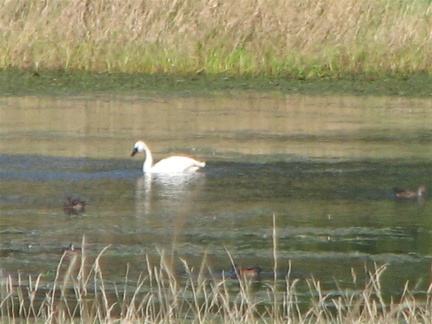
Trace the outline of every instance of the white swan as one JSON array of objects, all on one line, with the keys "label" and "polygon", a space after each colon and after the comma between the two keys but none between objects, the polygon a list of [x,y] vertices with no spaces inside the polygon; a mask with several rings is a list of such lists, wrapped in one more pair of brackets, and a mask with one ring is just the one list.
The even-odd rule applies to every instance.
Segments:
[{"label": "white swan", "polygon": [[153,165],[153,158],[150,150],[146,144],[142,141],[137,141],[134,146],[131,156],[133,156],[138,153],[143,152],[147,155],[146,156],[143,166],[143,172],[146,173],[190,173],[195,171],[205,166],[205,162],[201,162],[188,157],[182,156],[172,156],[164,159],[160,161]]}]

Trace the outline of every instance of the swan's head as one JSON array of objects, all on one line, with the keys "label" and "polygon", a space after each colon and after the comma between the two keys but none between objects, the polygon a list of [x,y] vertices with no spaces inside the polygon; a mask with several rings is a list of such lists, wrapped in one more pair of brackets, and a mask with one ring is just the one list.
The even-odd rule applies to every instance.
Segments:
[{"label": "swan's head", "polygon": [[147,147],[146,148],[146,144],[142,141],[137,141],[134,145],[133,150],[131,154],[131,156],[133,156],[138,153],[143,152],[145,152]]}]

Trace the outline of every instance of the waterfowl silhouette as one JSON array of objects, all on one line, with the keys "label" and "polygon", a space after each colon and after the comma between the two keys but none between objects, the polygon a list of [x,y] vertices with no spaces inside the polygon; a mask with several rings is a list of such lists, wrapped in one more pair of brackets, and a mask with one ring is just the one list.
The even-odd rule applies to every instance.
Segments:
[{"label": "waterfowl silhouette", "polygon": [[394,195],[396,199],[419,199],[424,198],[424,197],[426,193],[426,188],[424,185],[420,185],[416,191],[407,189],[394,188]]},{"label": "waterfowl silhouette", "polygon": [[191,173],[196,171],[201,168],[205,167],[205,162],[201,162],[185,156],[171,156],[160,161],[153,165],[153,158],[150,150],[146,144],[142,141],[137,141],[134,146],[131,156],[133,156],[138,153],[144,152],[146,156],[143,166],[143,173],[159,173],[164,174],[187,173]]},{"label": "waterfowl silhouette", "polygon": [[71,243],[68,248],[64,249],[63,252],[66,253],[67,256],[72,257],[73,257],[80,254],[82,251],[82,249],[77,247],[76,247]]},{"label": "waterfowl silhouette", "polygon": [[75,198],[77,199],[73,199],[69,197],[64,201],[63,208],[63,210],[65,214],[70,215],[77,215],[85,211],[85,208],[86,202],[82,200]]},{"label": "waterfowl silhouette", "polygon": [[260,274],[262,270],[261,268],[254,266],[249,267],[245,267],[235,266],[231,271],[227,272],[227,277],[228,277],[232,279],[239,279],[237,278],[243,279],[249,281],[255,281],[260,279]]}]

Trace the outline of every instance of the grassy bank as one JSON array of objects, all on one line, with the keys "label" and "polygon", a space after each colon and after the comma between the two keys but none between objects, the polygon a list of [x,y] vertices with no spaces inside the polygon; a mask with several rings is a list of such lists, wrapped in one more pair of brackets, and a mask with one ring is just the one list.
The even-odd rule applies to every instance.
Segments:
[{"label": "grassy bank", "polygon": [[53,282],[44,282],[42,276],[33,277],[19,276],[15,280],[10,276],[0,278],[0,318],[2,323],[32,322],[49,323],[148,323],[330,323],[429,323],[432,316],[431,285],[428,291],[416,295],[406,287],[400,299],[386,302],[382,294],[381,277],[387,267],[381,266],[367,272],[365,281],[360,283],[353,273],[353,280],[357,289],[349,290],[324,291],[319,281],[313,278],[305,279],[308,292],[299,291],[300,280],[291,278],[288,272],[284,278],[275,277],[273,282],[261,283],[250,281],[246,278],[237,279],[208,276],[204,262],[201,269],[192,269],[185,260],[181,260],[186,278],[179,280],[178,275],[170,265],[170,259],[161,252],[159,264],[153,265],[147,260],[147,267],[139,278],[131,278],[126,274],[124,282],[114,284],[105,279],[101,267],[103,260],[103,252],[90,265],[81,249],[78,254],[70,255],[66,251],[60,262]]},{"label": "grassy bank", "polygon": [[432,75],[432,3],[427,0],[398,1],[384,0],[311,1],[245,0],[236,1],[214,0],[171,0],[151,1],[147,0],[103,1],[72,0],[56,1],[22,0],[0,0],[0,69],[14,68],[35,71],[45,70],[140,73],[189,75],[193,74],[253,75],[265,75],[275,77],[302,79],[330,77],[343,78],[362,76],[384,78],[390,75],[409,76],[420,73]]}]

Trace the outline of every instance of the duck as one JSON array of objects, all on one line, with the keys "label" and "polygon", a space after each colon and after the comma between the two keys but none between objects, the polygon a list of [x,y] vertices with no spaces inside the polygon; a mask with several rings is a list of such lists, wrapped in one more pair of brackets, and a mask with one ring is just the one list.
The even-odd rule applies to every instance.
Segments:
[{"label": "duck", "polygon": [[64,202],[63,206],[63,210],[65,214],[70,215],[77,215],[85,211],[86,202],[77,198],[73,199],[69,197],[67,197]]},{"label": "duck", "polygon": [[74,257],[82,252],[82,249],[78,247],[75,247],[73,243],[71,243],[67,248],[63,249],[63,253],[70,257]]},{"label": "duck", "polygon": [[416,191],[407,189],[394,188],[394,194],[395,198],[400,199],[419,199],[424,198],[424,197],[426,193],[426,186],[422,185],[418,187]]},{"label": "duck", "polygon": [[256,281],[260,279],[260,274],[262,270],[260,267],[255,266],[245,267],[235,266],[231,271],[227,272],[228,277],[232,279],[239,279],[237,278],[243,279],[249,281]]},{"label": "duck", "polygon": [[184,156],[171,156],[161,160],[155,164],[153,164],[153,158],[150,150],[144,142],[140,140],[135,143],[131,154],[132,158],[136,153],[145,153],[146,156],[142,168],[144,173],[161,174],[171,174],[192,173],[200,169],[205,167],[205,162],[198,161],[192,158]]}]

